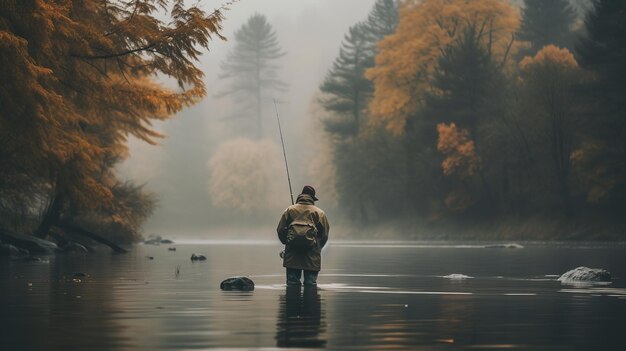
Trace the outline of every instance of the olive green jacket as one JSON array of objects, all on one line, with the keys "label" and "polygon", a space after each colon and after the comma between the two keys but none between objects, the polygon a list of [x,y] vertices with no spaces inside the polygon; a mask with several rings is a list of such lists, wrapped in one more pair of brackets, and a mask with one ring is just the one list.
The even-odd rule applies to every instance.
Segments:
[{"label": "olive green jacket", "polygon": [[[324,211],[314,205],[314,200],[310,195],[304,194],[300,194],[297,199],[296,204],[287,208],[281,217],[277,229],[278,237],[281,242],[286,245],[283,260],[283,267],[315,271],[320,271],[321,267],[321,250],[325,245],[328,239],[329,231],[329,226],[327,218]],[[287,234],[289,226],[294,220],[300,220],[305,218],[312,222],[317,228],[317,244],[312,248],[305,252],[301,252],[291,249],[287,243]]]}]

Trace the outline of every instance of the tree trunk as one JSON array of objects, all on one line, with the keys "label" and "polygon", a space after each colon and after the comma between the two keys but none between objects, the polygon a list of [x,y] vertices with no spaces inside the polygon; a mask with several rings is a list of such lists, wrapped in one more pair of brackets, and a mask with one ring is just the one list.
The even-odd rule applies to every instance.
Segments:
[{"label": "tree trunk", "polygon": [[60,223],[55,226],[64,231],[70,232],[74,234],[84,236],[89,238],[95,241],[108,246],[117,253],[127,253],[127,250],[108,240],[96,234],[81,228],[65,223]]},{"label": "tree trunk", "polygon": [[65,199],[65,194],[59,193],[54,196],[51,204],[49,205],[42,221],[39,226],[35,231],[34,235],[39,238],[45,238],[48,234],[51,227],[52,226],[59,222]]}]

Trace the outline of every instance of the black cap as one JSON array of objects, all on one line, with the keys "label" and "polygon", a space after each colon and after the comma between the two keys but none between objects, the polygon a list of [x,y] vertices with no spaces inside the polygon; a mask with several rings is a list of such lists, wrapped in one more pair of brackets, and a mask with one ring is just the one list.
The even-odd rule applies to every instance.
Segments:
[{"label": "black cap", "polygon": [[311,196],[315,202],[319,200],[315,195],[316,191],[315,190],[312,186],[308,185],[306,185],[303,187],[302,194],[306,194]]}]

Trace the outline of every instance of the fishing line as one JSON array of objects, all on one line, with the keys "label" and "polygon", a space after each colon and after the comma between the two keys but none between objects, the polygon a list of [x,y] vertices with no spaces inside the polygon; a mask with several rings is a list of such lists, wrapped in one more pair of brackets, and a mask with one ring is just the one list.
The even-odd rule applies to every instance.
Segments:
[{"label": "fishing line", "polygon": [[277,107],[276,99],[273,99],[274,107],[275,107],[276,115],[281,142],[284,159],[285,163],[288,182],[289,186],[289,190],[291,199],[291,202],[292,206],[294,204],[292,187],[290,179],[290,175],[288,165],[285,148],[283,137],[279,115]]}]

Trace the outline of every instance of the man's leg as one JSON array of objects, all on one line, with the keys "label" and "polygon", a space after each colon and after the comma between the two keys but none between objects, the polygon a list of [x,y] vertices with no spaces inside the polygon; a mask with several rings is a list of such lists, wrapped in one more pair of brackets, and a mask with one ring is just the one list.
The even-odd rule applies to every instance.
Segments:
[{"label": "man's leg", "polygon": [[288,268],[286,268],[287,284],[288,285],[295,285],[299,286],[301,285],[301,281],[300,281],[302,273],[302,270],[298,269]]},{"label": "man's leg", "polygon": [[304,270],[304,285],[307,286],[317,286],[317,283],[318,271],[312,271]]}]

